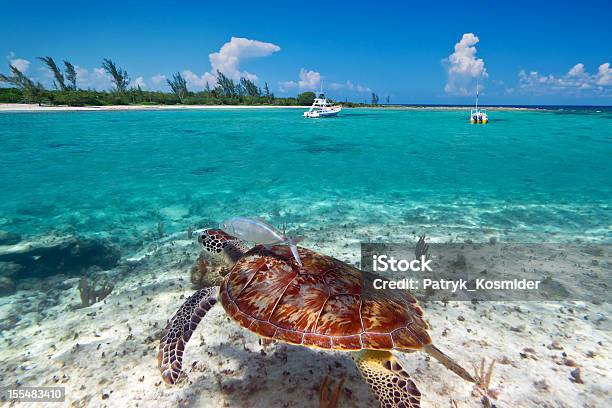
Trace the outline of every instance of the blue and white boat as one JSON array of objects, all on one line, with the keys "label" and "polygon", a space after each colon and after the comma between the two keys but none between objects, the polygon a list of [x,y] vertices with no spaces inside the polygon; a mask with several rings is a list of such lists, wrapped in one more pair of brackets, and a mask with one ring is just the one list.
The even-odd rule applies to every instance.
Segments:
[{"label": "blue and white boat", "polygon": [[341,106],[335,106],[327,99],[323,93],[319,93],[317,98],[315,98],[312,105],[308,111],[304,112],[303,116],[306,118],[320,118],[337,116],[337,114],[342,110]]}]

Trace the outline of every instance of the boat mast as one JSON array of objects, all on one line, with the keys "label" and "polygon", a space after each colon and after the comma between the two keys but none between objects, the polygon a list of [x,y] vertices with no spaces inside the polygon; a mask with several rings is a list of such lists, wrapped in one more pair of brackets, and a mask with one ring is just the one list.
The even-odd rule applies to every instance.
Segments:
[{"label": "boat mast", "polygon": [[479,92],[479,88],[478,90],[479,86],[478,79],[477,77],[476,95],[477,96],[476,99],[476,110],[478,110],[478,106]]}]

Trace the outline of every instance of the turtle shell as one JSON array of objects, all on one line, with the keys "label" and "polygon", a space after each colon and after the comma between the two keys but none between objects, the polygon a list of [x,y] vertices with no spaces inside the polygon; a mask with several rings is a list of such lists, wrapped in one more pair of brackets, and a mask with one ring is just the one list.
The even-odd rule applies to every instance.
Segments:
[{"label": "turtle shell", "polygon": [[288,246],[274,246],[270,248],[256,246],[239,259],[222,283],[220,291],[221,302],[227,313],[242,326],[264,337],[301,345],[330,349],[352,350],[367,349],[417,349],[432,342],[427,332],[428,326],[422,317],[423,313],[416,300],[407,290],[378,290],[373,287],[374,274],[361,271],[338,260],[303,248],[298,248],[303,266],[299,267],[292,255]]}]

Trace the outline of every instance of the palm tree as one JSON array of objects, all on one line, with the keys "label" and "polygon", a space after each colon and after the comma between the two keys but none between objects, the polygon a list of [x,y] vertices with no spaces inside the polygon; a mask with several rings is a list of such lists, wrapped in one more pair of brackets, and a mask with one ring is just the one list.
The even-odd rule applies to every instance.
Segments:
[{"label": "palm tree", "polygon": [[181,103],[182,103],[185,97],[188,93],[187,85],[186,81],[178,71],[175,75],[174,73],[172,80],[167,79],[168,86],[169,85],[173,92],[178,98]]},{"label": "palm tree", "polygon": [[33,88],[37,86],[34,82],[13,65],[9,64],[10,69],[12,74],[10,77],[0,73],[0,82],[4,82],[9,83],[17,87],[22,90]]},{"label": "palm tree", "polygon": [[111,76],[112,80],[116,87],[116,91],[120,93],[124,93],[127,89],[130,82],[128,72],[119,67],[117,67],[113,61],[109,59],[104,59],[102,63],[102,68]]},{"label": "palm tree", "polygon": [[52,57],[46,56],[48,57],[38,57],[38,59],[45,63],[49,69],[53,74],[55,79],[54,83],[56,90],[59,84],[59,89],[63,91],[67,90],[65,83],[64,76],[56,64]]},{"label": "palm tree", "polygon": [[65,77],[67,81],[71,84],[69,87],[72,91],[77,89],[76,81],[77,79],[77,75],[76,70],[73,64],[72,64],[68,61],[64,60],[65,70],[66,74]]}]

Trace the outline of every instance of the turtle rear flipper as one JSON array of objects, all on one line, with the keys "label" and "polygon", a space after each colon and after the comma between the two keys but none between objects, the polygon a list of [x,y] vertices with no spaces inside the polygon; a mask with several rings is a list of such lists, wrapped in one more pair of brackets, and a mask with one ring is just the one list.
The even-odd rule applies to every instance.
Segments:
[{"label": "turtle rear flipper", "polygon": [[186,345],[197,326],[201,320],[217,301],[218,287],[209,287],[197,291],[187,299],[170,320],[164,331],[158,350],[158,365],[164,381],[169,384],[175,384],[179,378],[182,372],[182,365],[184,350]]},{"label": "turtle rear flipper", "polygon": [[402,367],[398,361],[389,351],[371,350],[363,350],[353,353],[353,357],[363,377],[379,400],[381,408],[420,408],[420,404],[421,394],[412,380],[410,376]]}]

